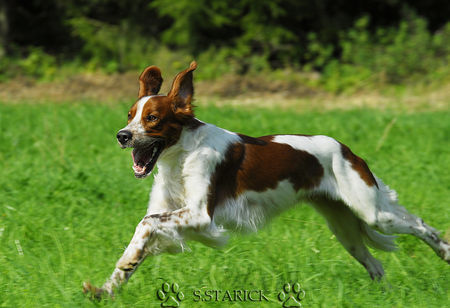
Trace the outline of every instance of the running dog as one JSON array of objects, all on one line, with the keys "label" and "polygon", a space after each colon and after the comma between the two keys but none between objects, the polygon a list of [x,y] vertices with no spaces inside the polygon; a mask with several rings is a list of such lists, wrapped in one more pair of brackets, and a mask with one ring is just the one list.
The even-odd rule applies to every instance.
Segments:
[{"label": "running dog", "polygon": [[372,279],[380,279],[384,274],[382,264],[369,253],[368,246],[386,251],[395,250],[394,233],[412,234],[427,243],[443,260],[450,262],[450,245],[438,236],[438,232],[398,204],[396,192],[386,185],[370,171],[366,163],[343,144],[328,136],[288,135],[272,135],[255,138],[232,132],[198,120],[194,115],[192,101],[194,92],[193,83],[193,71],[198,67],[195,61],[189,67],[174,78],[171,89],[167,95],[158,95],[162,81],[160,69],[154,66],[147,67],[139,77],[139,90],[138,99],[128,112],[128,125],[118,132],[117,139],[121,148],[132,148],[133,168],[136,178],[145,178],[158,166],[146,215],[137,226],[133,238],[118,262],[111,276],[100,289],[86,282],[83,289],[96,297],[106,294],[112,295],[115,289],[126,282],[147,256],[168,252],[174,253],[185,250],[185,240],[196,240],[214,247],[224,245],[227,239],[226,231],[257,230],[278,214],[302,200],[307,200],[326,220],[330,229],[346,250],[364,266]]}]

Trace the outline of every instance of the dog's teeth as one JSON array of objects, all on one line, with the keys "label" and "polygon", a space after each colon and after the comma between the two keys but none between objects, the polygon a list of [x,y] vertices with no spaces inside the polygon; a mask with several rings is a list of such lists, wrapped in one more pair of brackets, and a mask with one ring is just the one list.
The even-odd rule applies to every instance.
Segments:
[{"label": "dog's teeth", "polygon": [[141,174],[145,172],[145,167],[141,167],[137,165],[133,165],[133,170],[136,172],[134,173]]}]

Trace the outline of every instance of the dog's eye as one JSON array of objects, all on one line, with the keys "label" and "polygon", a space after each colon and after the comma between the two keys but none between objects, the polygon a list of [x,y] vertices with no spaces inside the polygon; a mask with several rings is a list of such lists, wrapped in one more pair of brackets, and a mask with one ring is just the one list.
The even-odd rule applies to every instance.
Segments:
[{"label": "dog's eye", "polygon": [[131,112],[129,112],[128,115],[128,120],[132,119],[131,118]]},{"label": "dog's eye", "polygon": [[147,121],[153,122],[158,120],[158,118],[156,116],[152,115],[148,115],[146,118]]}]

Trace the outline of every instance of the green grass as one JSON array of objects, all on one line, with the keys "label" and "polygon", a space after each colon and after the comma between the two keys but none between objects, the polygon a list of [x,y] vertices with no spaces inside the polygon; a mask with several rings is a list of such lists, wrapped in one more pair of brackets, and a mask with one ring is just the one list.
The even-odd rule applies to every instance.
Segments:
[{"label": "green grass", "polygon": [[[372,307],[443,307],[449,302],[450,268],[435,255],[428,246],[409,236],[399,236],[400,251],[392,253],[374,252],[386,268],[386,280],[380,283],[372,282],[365,271],[332,236],[322,219],[309,206],[299,206],[286,212],[256,234],[231,237],[229,244],[223,250],[215,250],[194,242],[189,244],[193,252],[176,255],[163,255],[147,259],[115,299],[96,303],[85,298],[81,291],[82,282],[88,280],[98,285],[105,281],[132,236],[135,226],[144,215],[152,179],[136,180],[133,175],[129,150],[119,150],[114,135],[125,124],[127,104],[114,107],[83,104],[67,105],[0,105],[0,292],[0,307],[75,307],[79,306],[146,307],[160,306],[155,293],[164,281],[177,282],[186,298],[180,307],[194,306],[192,291],[199,289],[262,289],[272,302],[262,305],[258,303],[235,303],[234,307],[282,307],[276,297],[285,282],[298,281],[306,292],[303,307]],[[342,112],[304,113],[210,107],[198,108],[198,117],[228,129],[255,136],[273,133],[327,134],[350,146],[354,152],[366,159],[372,170],[399,193],[401,203],[431,225],[449,234],[450,167],[450,112],[398,114],[369,110],[359,110]],[[204,302],[203,307],[223,307],[231,304]],[[395,117],[395,123],[383,138],[383,132]],[[23,255],[19,254],[16,242],[21,244]]]}]

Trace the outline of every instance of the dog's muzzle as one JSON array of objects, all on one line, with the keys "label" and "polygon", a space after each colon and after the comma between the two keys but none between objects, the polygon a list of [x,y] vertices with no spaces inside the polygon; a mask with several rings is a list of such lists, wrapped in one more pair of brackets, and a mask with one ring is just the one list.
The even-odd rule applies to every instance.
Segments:
[{"label": "dog's muzzle", "polygon": [[116,136],[119,143],[122,147],[126,147],[128,143],[132,138],[132,136],[133,136],[131,132],[127,130],[120,130],[117,134],[117,136]]}]

